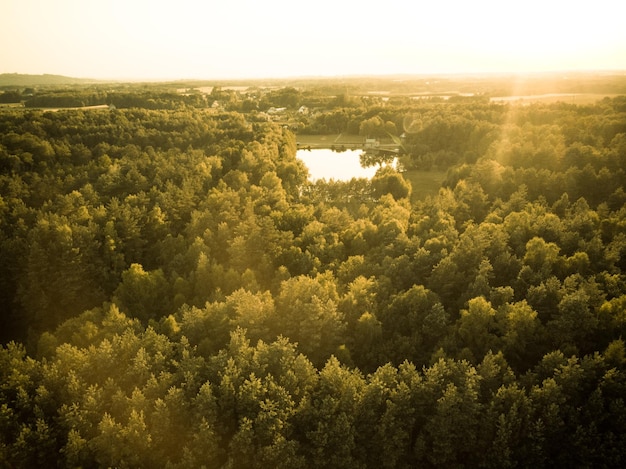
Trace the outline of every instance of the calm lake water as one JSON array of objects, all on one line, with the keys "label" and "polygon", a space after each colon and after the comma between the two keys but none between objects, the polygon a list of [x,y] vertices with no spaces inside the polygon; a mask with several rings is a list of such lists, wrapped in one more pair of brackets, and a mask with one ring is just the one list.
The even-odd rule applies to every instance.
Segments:
[{"label": "calm lake water", "polygon": [[348,150],[341,152],[335,152],[329,149],[322,149],[302,150],[297,151],[296,156],[305,163],[309,171],[309,180],[314,181],[319,179],[348,181],[353,178],[371,178],[376,174],[377,167],[362,168],[360,164],[360,155],[363,150]]}]

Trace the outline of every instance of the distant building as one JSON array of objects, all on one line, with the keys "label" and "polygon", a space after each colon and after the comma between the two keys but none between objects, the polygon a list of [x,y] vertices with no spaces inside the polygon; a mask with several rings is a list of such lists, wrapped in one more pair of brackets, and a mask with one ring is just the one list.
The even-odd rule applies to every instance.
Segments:
[{"label": "distant building", "polygon": [[283,107],[275,108],[277,107],[270,107],[267,112],[269,114],[280,114],[285,112],[287,108]]},{"label": "distant building", "polygon": [[378,140],[376,139],[366,138],[364,148],[367,149],[371,149],[378,148],[380,144]]}]

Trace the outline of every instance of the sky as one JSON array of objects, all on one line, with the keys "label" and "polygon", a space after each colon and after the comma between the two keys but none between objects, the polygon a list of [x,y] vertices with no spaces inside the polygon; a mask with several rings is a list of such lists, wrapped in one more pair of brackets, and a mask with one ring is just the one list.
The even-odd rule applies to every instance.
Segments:
[{"label": "sky", "polygon": [[57,74],[81,78],[167,80],[171,79],[264,78],[319,76],[461,73],[519,73],[569,70],[626,70],[626,2],[616,0],[570,1],[554,0],[381,0],[308,0],[0,0],[0,73]]}]

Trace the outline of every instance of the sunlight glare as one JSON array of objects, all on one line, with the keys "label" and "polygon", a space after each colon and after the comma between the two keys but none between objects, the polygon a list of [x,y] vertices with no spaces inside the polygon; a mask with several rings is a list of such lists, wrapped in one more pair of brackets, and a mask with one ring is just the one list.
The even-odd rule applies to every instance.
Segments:
[{"label": "sunlight glare", "polygon": [[54,73],[86,77],[196,78],[411,73],[514,72],[571,69],[626,69],[626,29],[620,24],[624,7],[609,0],[598,0],[592,4],[578,1],[545,1],[505,2],[490,0],[463,2],[452,0],[425,3],[390,0],[374,8],[371,4],[320,0],[314,4],[296,4],[282,0],[255,1],[249,0],[214,1],[78,0],[9,0],[0,21],[0,40],[9,46],[0,50],[0,72]]}]

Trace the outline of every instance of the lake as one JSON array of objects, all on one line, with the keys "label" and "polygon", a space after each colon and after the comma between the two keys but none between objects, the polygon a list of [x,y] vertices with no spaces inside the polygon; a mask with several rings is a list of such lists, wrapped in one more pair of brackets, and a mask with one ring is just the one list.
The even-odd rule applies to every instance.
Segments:
[{"label": "lake", "polygon": [[370,178],[374,176],[378,166],[364,168],[360,166],[360,156],[363,150],[348,150],[340,152],[336,152],[329,149],[319,149],[305,150],[301,149],[297,151],[296,156],[305,163],[309,171],[309,180],[314,181],[319,179],[348,181],[353,178]]}]

